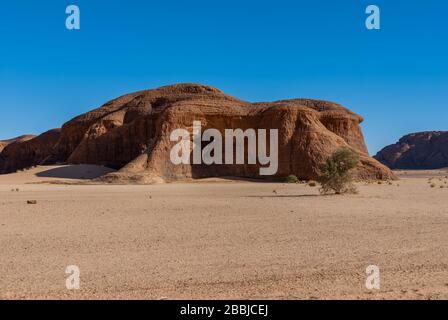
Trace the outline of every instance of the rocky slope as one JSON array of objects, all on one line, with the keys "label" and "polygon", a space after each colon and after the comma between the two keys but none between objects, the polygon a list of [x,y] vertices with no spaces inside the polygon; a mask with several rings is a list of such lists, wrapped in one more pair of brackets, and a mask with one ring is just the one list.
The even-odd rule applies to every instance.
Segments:
[{"label": "rocky slope", "polygon": [[45,161],[53,151],[55,145],[59,138],[60,129],[53,129],[36,137],[30,136],[26,139],[19,139],[7,145],[0,154],[0,173],[8,173],[13,172],[19,169],[28,168],[35,165],[45,164]]},{"label": "rocky slope", "polygon": [[23,135],[18,137],[6,140],[0,140],[0,154],[6,146],[15,142],[23,142],[31,139],[35,137],[34,135]]},{"label": "rocky slope", "polygon": [[414,133],[404,136],[395,144],[387,146],[377,153],[375,157],[376,159],[389,167],[395,169],[435,169],[448,167],[448,132],[435,131],[431,132],[426,132]]},{"label": "rocky slope", "polygon": [[361,160],[355,174],[361,179],[390,179],[395,177],[389,169],[368,155],[360,127],[361,117],[340,105],[330,102],[307,99],[296,99],[273,102],[251,103],[234,98],[213,87],[194,84],[178,84],[125,95],[109,102],[97,109],[79,116],[64,124],[60,131],[51,131],[26,142],[7,147],[0,155],[0,173],[10,172],[25,166],[66,162],[73,164],[97,164],[119,169],[117,173],[106,175],[103,180],[118,182],[133,182],[146,183],[207,177],[228,176],[259,178],[260,164],[222,165],[214,164],[174,165],[170,160],[170,151],[175,143],[170,141],[170,135],[173,130],[181,128],[191,129],[193,121],[202,121],[203,130],[214,128],[223,133],[225,129],[278,129],[278,169],[275,178],[294,174],[303,179],[316,179],[320,164],[340,146],[349,146],[360,153]]}]

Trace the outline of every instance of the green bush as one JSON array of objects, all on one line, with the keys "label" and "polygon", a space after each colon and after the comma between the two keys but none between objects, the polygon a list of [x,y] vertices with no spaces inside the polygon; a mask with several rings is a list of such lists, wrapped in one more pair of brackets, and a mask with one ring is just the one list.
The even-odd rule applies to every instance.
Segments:
[{"label": "green bush", "polygon": [[334,152],[321,167],[320,175],[317,181],[322,185],[320,190],[322,194],[334,193],[338,194],[349,193],[356,193],[356,189],[353,183],[351,172],[357,165],[359,161],[359,154],[349,148],[343,147]]},{"label": "green bush", "polygon": [[297,176],[293,175],[290,175],[286,177],[285,180],[286,183],[297,183],[299,182],[299,178],[298,180]]}]

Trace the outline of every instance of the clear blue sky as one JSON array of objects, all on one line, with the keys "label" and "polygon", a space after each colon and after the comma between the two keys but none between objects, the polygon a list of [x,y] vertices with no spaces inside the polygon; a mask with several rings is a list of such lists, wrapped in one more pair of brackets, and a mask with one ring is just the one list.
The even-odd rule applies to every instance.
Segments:
[{"label": "clear blue sky", "polygon": [[[0,105],[1,111],[0,140],[26,133],[41,133],[122,94],[179,82],[196,82],[217,86],[228,93],[250,101],[267,101],[287,98],[306,97],[330,100],[341,103],[366,118],[363,129],[371,154],[409,132],[428,130],[448,130],[448,25],[448,0],[409,1],[359,0],[330,1],[270,0],[212,0],[129,0],[125,1],[87,0],[58,1],[38,0],[2,0],[0,6]],[[74,3],[81,8],[81,31],[68,31],[65,27],[65,7]],[[365,28],[365,7],[374,3],[381,8],[381,31],[370,31]]]}]

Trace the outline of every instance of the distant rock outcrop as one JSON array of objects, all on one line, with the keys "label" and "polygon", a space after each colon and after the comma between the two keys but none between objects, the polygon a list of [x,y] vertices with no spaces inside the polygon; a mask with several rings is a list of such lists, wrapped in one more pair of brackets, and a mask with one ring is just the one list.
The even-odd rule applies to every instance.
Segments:
[{"label": "distant rock outcrop", "polygon": [[393,169],[435,169],[448,167],[448,131],[433,131],[431,132],[426,132],[414,133],[404,136],[395,144],[387,146],[377,153],[377,154],[374,158]]},{"label": "distant rock outcrop", "polygon": [[339,147],[348,146],[358,151],[362,157],[355,174],[360,179],[391,179],[395,177],[389,169],[369,156],[359,124],[364,120],[358,115],[335,103],[308,99],[297,99],[272,102],[251,103],[234,98],[213,87],[195,84],[178,84],[129,94],[109,102],[97,109],[79,116],[63,125],[62,130],[48,133],[22,144],[6,148],[0,157],[0,173],[10,172],[26,165],[44,163],[96,164],[121,169],[115,173],[104,176],[105,180],[114,182],[133,181],[142,183],[197,178],[226,176],[260,178],[259,172],[260,164],[223,165],[213,164],[174,165],[170,160],[170,150],[175,143],[170,141],[170,133],[177,128],[191,129],[193,121],[201,121],[204,130],[214,128],[222,133],[226,129],[278,129],[278,171],[274,177],[283,177],[293,174],[303,179],[316,179],[320,164]]}]

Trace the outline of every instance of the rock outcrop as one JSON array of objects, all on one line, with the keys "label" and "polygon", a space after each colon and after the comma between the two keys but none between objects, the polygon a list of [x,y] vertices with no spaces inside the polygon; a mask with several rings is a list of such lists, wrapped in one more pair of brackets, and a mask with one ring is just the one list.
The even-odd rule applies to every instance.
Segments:
[{"label": "rock outcrop", "polygon": [[59,138],[60,129],[53,129],[42,134],[36,137],[30,137],[26,139],[19,139],[7,145],[0,154],[0,173],[9,173],[17,170],[31,167],[35,165],[45,164],[46,160],[53,151],[55,145]]},{"label": "rock outcrop", "polygon": [[448,131],[434,131],[432,132],[426,132],[414,133],[404,136],[395,144],[387,146],[377,153],[375,158],[387,166],[394,169],[436,169],[448,167]]},{"label": "rock outcrop", "polygon": [[18,137],[6,140],[0,140],[0,154],[6,146],[15,142],[23,142],[31,139],[35,137],[34,135],[23,135]]},{"label": "rock outcrop", "polygon": [[[60,131],[52,131],[27,142],[5,148],[0,157],[0,172],[4,173],[32,164],[47,163],[94,164],[107,166],[121,170],[103,177],[105,181],[146,183],[196,178],[225,176],[259,178],[260,163],[235,165],[213,164],[174,165],[170,160],[170,151],[175,143],[169,140],[172,130],[182,128],[190,130],[194,121],[201,121],[203,130],[213,128],[224,134],[224,129],[278,129],[278,170],[275,176],[263,176],[263,178],[278,178],[293,174],[303,179],[316,179],[320,164],[339,147],[346,146],[358,151],[362,159],[355,173],[359,179],[393,179],[394,175],[389,169],[368,155],[360,127],[361,117],[342,106],[331,102],[306,99],[296,99],[273,102],[250,103],[230,96],[213,87],[195,84],[178,84],[125,95],[109,102],[97,109],[79,116],[64,124]],[[45,145],[38,153],[34,146]]]}]

